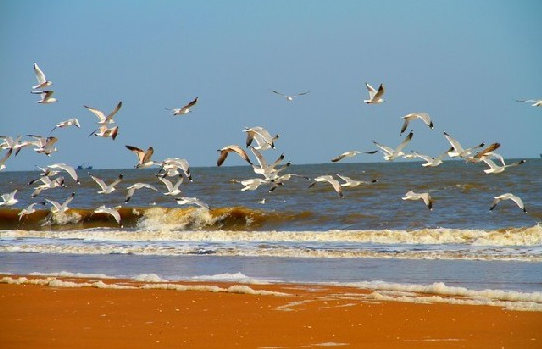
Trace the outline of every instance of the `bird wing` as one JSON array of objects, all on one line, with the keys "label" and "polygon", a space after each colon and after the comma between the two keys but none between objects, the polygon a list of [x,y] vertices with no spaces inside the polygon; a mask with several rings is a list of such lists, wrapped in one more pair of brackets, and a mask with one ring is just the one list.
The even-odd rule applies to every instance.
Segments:
[{"label": "bird wing", "polygon": [[33,66],[37,81],[38,81],[38,86],[46,82],[46,78],[44,73],[43,72],[35,62]]},{"label": "bird wing", "polygon": [[106,121],[106,117],[103,112],[99,110],[88,106],[84,106],[87,110],[91,112],[96,116],[98,117],[100,121],[98,122],[104,122]]},{"label": "bird wing", "polygon": [[381,98],[384,93],[384,88],[383,84],[380,84],[379,88],[375,95],[374,95],[372,99],[377,101],[378,100]]},{"label": "bird wing", "polygon": [[281,96],[286,97],[288,97],[286,95],[282,93],[275,90],[271,91]]},{"label": "bird wing", "polygon": [[370,84],[366,83],[366,87],[368,91],[369,95],[369,97],[372,101],[373,100],[375,95],[377,92]]},{"label": "bird wing", "polygon": [[395,152],[399,152],[409,143],[412,138],[413,134],[413,132],[410,132],[400,145],[396,148]]},{"label": "bird wing", "polygon": [[102,190],[105,190],[107,187],[106,183],[101,179],[92,175],[89,176],[100,186]]},{"label": "bird wing", "polygon": [[120,101],[115,108],[106,118],[106,120],[111,120],[115,114],[119,111],[122,106],[122,101]]}]

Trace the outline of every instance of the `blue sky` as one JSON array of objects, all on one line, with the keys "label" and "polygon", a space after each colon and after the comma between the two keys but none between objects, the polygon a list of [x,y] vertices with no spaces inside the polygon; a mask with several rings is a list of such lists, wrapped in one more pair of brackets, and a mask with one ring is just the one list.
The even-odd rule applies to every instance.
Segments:
[{"label": "blue sky", "polygon": [[[542,51],[540,44],[542,2],[538,1],[231,1],[9,1],[0,2],[0,41],[1,45],[0,88],[3,109],[0,119],[0,135],[38,134],[47,136],[56,123],[76,116],[83,127],[56,130],[58,151],[49,158],[27,149],[7,161],[8,170],[22,170],[57,162],[93,164],[97,168],[131,168],[137,158],[124,146],[155,147],[154,160],[170,157],[185,157],[192,166],[215,166],[218,148],[232,144],[244,145],[244,126],[262,126],[279,136],[274,152],[295,163],[322,163],[347,150],[374,150],[373,140],[393,147],[400,143],[401,116],[413,112],[429,112],[436,127],[432,131],[419,121],[410,125],[415,137],[406,149],[436,156],[449,147],[442,133],[446,131],[466,146],[500,141],[499,153],[508,158],[537,157],[542,151],[542,110],[513,99],[542,98]],[[121,100],[124,105],[115,118],[120,130],[117,140],[88,136],[96,127],[96,119],[83,104],[108,112]],[[37,104],[38,97],[28,92],[36,82],[32,66],[36,61],[52,81],[57,103],[47,105]],[[365,82],[386,87],[385,104],[365,105]],[[179,107],[198,96],[200,101],[189,115],[176,118],[163,108]],[[288,93],[312,91],[290,103],[272,93],[272,89]],[[381,155],[360,155],[346,161],[365,162],[383,161]],[[232,156],[225,165],[242,165],[244,161]]]}]

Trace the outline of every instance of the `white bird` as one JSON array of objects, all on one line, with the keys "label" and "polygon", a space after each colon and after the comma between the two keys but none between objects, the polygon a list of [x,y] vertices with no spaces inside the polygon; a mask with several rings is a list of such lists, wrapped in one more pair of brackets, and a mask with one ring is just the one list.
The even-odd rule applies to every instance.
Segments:
[{"label": "white bird", "polygon": [[108,128],[107,125],[103,125],[98,129],[94,130],[89,136],[95,135],[93,136],[106,137],[104,138],[111,137],[114,141],[118,134],[118,126],[115,126],[111,128]]},{"label": "white bird", "polygon": [[413,191],[408,191],[402,199],[405,200],[423,200],[428,209],[432,211],[433,203],[433,201],[431,197],[427,192],[423,193],[416,193]]},{"label": "white bird", "polygon": [[45,170],[44,175],[50,175],[47,173],[51,173],[51,171],[58,170],[62,170],[68,173],[77,184],[80,184],[77,173],[73,167],[64,163],[57,163],[49,165],[48,165]]},{"label": "white bird", "polygon": [[336,174],[339,178],[343,180],[345,182],[340,184],[343,187],[353,187],[358,186],[364,184],[369,184],[377,182],[377,180],[376,179],[369,181],[354,180],[349,177],[343,175],[337,174]]},{"label": "white bird", "polygon": [[197,198],[195,197],[178,197],[174,199],[176,200],[176,202],[180,205],[187,204],[191,204],[196,205],[202,208],[209,209],[209,207],[208,205]]},{"label": "white bird", "polygon": [[219,156],[217,160],[217,166],[221,166],[227,157],[229,152],[234,152],[238,154],[241,158],[247,162],[252,165],[252,163],[246,152],[240,147],[236,145],[229,145],[217,150],[219,152],[220,152]]},{"label": "white bird", "polygon": [[134,195],[135,191],[143,188],[147,188],[156,191],[158,191],[157,188],[149,184],[139,182],[127,187],[127,194],[125,198],[125,203],[127,203],[131,198]]},{"label": "white bird", "polygon": [[256,190],[258,187],[264,184],[269,184],[270,182],[269,180],[258,178],[254,178],[256,179],[252,179],[242,180],[240,183],[244,186],[241,190],[241,191],[245,191],[249,190],[252,191]]},{"label": "white bird", "polygon": [[526,162],[524,159],[517,162],[500,166],[494,163],[492,159],[486,158],[482,158],[482,161],[486,163],[489,167],[488,169],[484,169],[484,173],[489,174],[497,174],[503,172],[506,168],[520,165]]},{"label": "white bird", "polygon": [[36,148],[32,149],[38,153],[42,153],[48,156],[57,151],[56,147],[53,146],[58,140],[58,138],[53,136],[46,137],[33,135],[28,135],[32,137],[37,141],[30,141],[22,142],[22,146],[34,145]]},{"label": "white bird", "polygon": [[476,163],[480,162],[485,158],[496,158],[505,166],[505,162],[503,157],[499,154],[494,152],[494,150],[498,149],[500,147],[500,143],[496,142],[497,143],[493,143],[481,151],[472,156],[467,158],[466,161],[469,162]]},{"label": "white bird", "polygon": [[531,99],[527,100],[517,100],[515,101],[520,102],[533,103],[530,105],[534,107],[538,107],[542,106],[542,99]]},{"label": "white bird", "polygon": [[[0,145],[0,149],[16,150],[16,155],[20,150],[23,146],[21,141],[20,143],[20,140],[22,136],[20,134],[18,137],[14,139],[13,137],[9,136],[0,136],[0,139],[3,139],[3,141]],[[27,146],[31,144],[26,144]]]},{"label": "white bird", "polygon": [[134,146],[126,145],[126,148],[135,153],[138,159],[138,163],[133,167],[138,168],[146,168],[150,167],[154,165],[161,165],[161,163],[152,161],[151,158],[154,152],[154,151],[153,147],[150,147],[145,151],[139,148]]},{"label": "white bird", "polygon": [[51,96],[55,93],[53,92],[55,91],[49,90],[45,91],[31,91],[32,94],[40,94],[41,96],[41,100],[37,101],[37,103],[46,104],[57,102],[57,99]]},{"label": "white bird", "polygon": [[447,132],[444,132],[444,136],[449,142],[453,148],[454,149],[447,154],[451,157],[456,157],[467,158],[472,154],[474,150],[480,148],[484,146],[484,142],[476,146],[465,149],[464,149],[458,141],[450,136]]},{"label": "white bird", "polygon": [[195,98],[195,99],[187,104],[180,108],[176,108],[170,109],[166,108],[166,110],[168,110],[172,111],[173,115],[182,115],[191,112],[191,110],[190,109],[195,106],[198,100],[198,97]]},{"label": "white bird", "polygon": [[11,206],[17,203],[18,201],[15,197],[16,192],[17,194],[17,190],[14,190],[13,192],[1,194],[0,198],[4,201],[0,202],[0,206]]},{"label": "white bird", "polygon": [[84,106],[84,108],[85,108],[91,112],[96,116],[97,116],[99,120],[96,124],[103,125],[108,125],[114,123],[113,116],[119,111],[122,106],[122,101],[120,101],[112,112],[106,116],[103,112],[95,108]]},{"label": "white bird", "polygon": [[39,89],[50,86],[53,84],[51,81],[47,80],[45,75],[43,72],[35,62],[33,66],[37,81],[38,81],[38,85],[32,86],[32,89]]},{"label": "white bird", "polygon": [[377,146],[377,147],[381,149],[384,155],[384,159],[389,161],[393,161],[394,159],[402,156],[406,154],[402,151],[403,149],[413,137],[413,132],[411,131],[399,146],[398,146],[394,149],[383,145],[375,141],[372,142]]},{"label": "white bird", "polygon": [[0,171],[6,168],[5,161],[10,157],[12,153],[12,149],[9,149],[0,160]]},{"label": "white bird", "polygon": [[21,210],[18,214],[20,222],[23,217],[23,216],[31,214],[35,212],[36,212],[35,205],[39,204],[43,205],[47,204],[44,202],[34,202],[25,208]]},{"label": "white bird", "polygon": [[369,94],[369,98],[368,100],[364,100],[365,103],[370,104],[375,104],[384,102],[383,96],[384,92],[384,87],[382,83],[376,91],[370,84],[366,83],[366,85]]},{"label": "white bird", "polygon": [[402,117],[403,120],[404,118],[404,122],[401,128],[400,135],[402,135],[405,131],[412,120],[419,119],[423,121],[429,128],[433,129],[434,127],[433,123],[428,113],[411,113]]},{"label": "white bird", "polygon": [[313,181],[309,186],[309,188],[310,188],[317,184],[317,182],[327,182],[332,185],[333,189],[337,192],[340,197],[343,197],[343,195],[341,187],[338,180],[334,179],[331,175],[323,175],[317,177],[313,179],[314,183]]},{"label": "white bird", "polygon": [[183,158],[165,158],[161,164],[161,168],[156,176],[161,177],[167,176],[169,177],[181,174],[180,173],[179,170],[180,168],[189,181],[193,181],[192,176],[190,170],[190,166],[187,160]]},{"label": "white bird", "polygon": [[112,216],[116,220],[117,224],[120,224],[121,220],[121,217],[117,209],[113,208],[105,207],[107,206],[103,205],[94,210],[94,213],[99,213],[108,214]]},{"label": "white bird", "polygon": [[39,179],[35,180],[29,182],[29,185],[31,185],[36,181],[38,180],[44,183],[34,188],[34,190],[31,196],[34,197],[38,196],[42,191],[51,189],[59,187],[64,187],[64,177],[60,176],[53,179],[46,175],[39,177]]},{"label": "white bird", "polygon": [[47,199],[44,199],[52,205],[51,210],[51,214],[63,213],[67,211],[68,207],[67,207],[70,202],[74,199],[75,193],[74,191],[65,201],[61,204],[58,202]]},{"label": "white bird", "polygon": [[255,139],[257,145],[253,148],[260,150],[266,150],[270,148],[275,148],[274,141],[279,138],[279,135],[271,136],[267,130],[260,126],[258,126],[249,128],[247,127],[242,131],[247,133],[246,142],[246,147],[249,147]]},{"label": "white bird", "polygon": [[169,180],[163,177],[158,177],[159,180],[166,185],[167,190],[168,191],[164,193],[164,195],[169,196],[175,196],[181,193],[181,191],[179,188],[182,183],[184,179],[184,177],[180,176],[179,177],[176,183],[174,184]]},{"label": "white bird", "polygon": [[92,175],[89,176],[100,186],[101,190],[97,191],[97,193],[103,194],[107,194],[111,193],[116,190],[115,186],[122,181],[124,175],[120,174],[119,175],[116,180],[115,180],[109,185],[108,185],[101,179]]},{"label": "white bird", "polygon": [[293,101],[296,97],[308,94],[311,91],[307,91],[303,92],[293,95],[287,95],[275,90],[272,91],[272,92],[281,96],[285,98],[286,98],[287,101]]},{"label": "white bird", "polygon": [[332,162],[337,162],[345,158],[350,158],[355,156],[360,153],[373,154],[379,151],[370,151],[366,152],[360,151],[346,151],[336,157],[332,158],[331,161]]},{"label": "white bird", "polygon": [[519,208],[523,210],[523,212],[527,212],[525,207],[521,198],[510,193],[506,193],[493,198],[495,199],[494,200],[492,206],[488,209],[491,211],[495,208],[497,204],[501,202],[503,200],[511,200],[516,203]]},{"label": "white bird", "polygon": [[79,122],[77,118],[71,118],[56,124],[56,126],[49,132],[53,132],[55,129],[59,128],[63,128],[71,126],[75,126],[78,128],[80,128],[80,126]]},{"label": "white bird", "polygon": [[414,151],[404,156],[406,158],[419,158],[424,160],[427,161],[421,165],[424,167],[434,167],[438,166],[443,163],[443,159],[449,154],[449,152],[453,150],[453,148],[450,148],[450,149],[442,153],[438,156],[436,157],[432,157],[428,155],[422,154]]},{"label": "white bird", "polygon": [[261,153],[254,147],[249,147],[255,156],[259,165],[251,164],[255,173],[261,175],[265,176],[266,179],[269,180],[275,179],[280,171],[282,171],[290,165],[290,162],[280,168],[276,168],[284,158],[284,154],[281,154],[273,163],[269,165]]}]

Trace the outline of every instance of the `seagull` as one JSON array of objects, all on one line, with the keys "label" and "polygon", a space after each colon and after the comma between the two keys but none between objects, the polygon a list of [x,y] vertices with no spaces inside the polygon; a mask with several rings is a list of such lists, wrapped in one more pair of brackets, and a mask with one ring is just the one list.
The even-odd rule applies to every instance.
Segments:
[{"label": "seagull", "polygon": [[9,149],[4,155],[4,157],[0,159],[0,171],[6,168],[5,161],[10,157],[12,153],[12,149]]},{"label": "seagull", "polygon": [[62,213],[66,212],[68,208],[67,205],[74,199],[75,193],[74,191],[62,204],[58,203],[58,202],[47,199],[44,199],[52,205],[51,209],[51,213],[53,214]]},{"label": "seagull", "polygon": [[38,185],[40,186],[35,187],[31,197],[35,197],[39,195],[42,191],[59,187],[65,187],[64,182],[64,177],[61,176],[53,179],[46,175],[45,175],[38,178],[40,179],[34,180],[29,182],[29,185],[32,185],[35,181],[39,180],[44,184]]},{"label": "seagull", "polygon": [[434,167],[438,166],[443,163],[443,159],[448,155],[450,151],[454,151],[453,150],[452,146],[450,149],[442,153],[438,156],[436,157],[432,157],[428,155],[417,153],[419,152],[414,152],[414,151],[404,156],[406,158],[420,158],[426,161],[426,162],[421,165],[424,167]]},{"label": "seagull", "polygon": [[384,159],[390,161],[394,160],[394,159],[402,156],[406,154],[401,150],[409,143],[413,136],[413,134],[412,130],[398,147],[394,149],[383,145],[375,141],[372,142],[377,146],[377,147],[381,149],[384,155]]},{"label": "seagull", "polygon": [[492,206],[488,209],[491,211],[495,208],[497,204],[503,200],[507,200],[507,199],[511,200],[515,202],[519,208],[523,210],[523,212],[527,213],[526,209],[521,198],[510,193],[506,193],[493,198],[495,199],[494,200]]},{"label": "seagull", "polygon": [[247,133],[246,142],[246,147],[249,147],[252,143],[255,140],[258,145],[255,148],[259,150],[266,150],[270,148],[275,149],[274,141],[279,138],[279,135],[271,136],[267,130],[260,126],[249,128],[247,127],[242,131]]},{"label": "seagull", "polygon": [[171,109],[166,108],[166,110],[168,110],[172,111],[173,115],[182,115],[191,112],[190,108],[191,108],[196,105],[197,101],[198,101],[198,97],[195,98],[195,99],[187,104],[181,108],[177,108]]},{"label": "seagull", "polygon": [[62,170],[67,172],[77,184],[80,184],[77,173],[73,167],[64,163],[56,163],[54,164],[48,165],[46,169],[44,175],[49,175],[46,173],[49,173],[54,170]]},{"label": "seagull", "polygon": [[296,97],[308,94],[311,91],[307,91],[303,92],[293,95],[286,95],[278,91],[274,90],[272,92],[281,96],[285,98],[286,98],[287,101],[293,101]]},{"label": "seagull", "polygon": [[137,190],[144,188],[147,188],[155,191],[159,191],[155,187],[149,184],[139,182],[127,187],[127,195],[125,199],[125,203],[129,203],[128,202],[134,194],[136,189]]},{"label": "seagull", "polygon": [[370,181],[366,181],[354,180],[349,177],[342,175],[338,174],[336,175],[344,181],[344,183],[339,184],[343,187],[353,187],[358,186],[364,184],[368,184],[375,183],[379,180],[374,179],[369,182]]},{"label": "seagull", "polygon": [[98,129],[94,130],[89,136],[95,135],[93,136],[106,137],[104,138],[111,137],[114,141],[118,134],[118,126],[115,126],[111,128],[107,128],[107,125],[103,125]]},{"label": "seagull", "polygon": [[433,203],[433,201],[431,197],[427,192],[423,193],[416,193],[413,191],[408,191],[402,199],[405,200],[423,200],[428,209],[432,211]]},{"label": "seagull", "polygon": [[150,147],[145,151],[139,148],[134,146],[126,145],[126,148],[135,153],[138,159],[138,163],[133,167],[138,168],[146,168],[150,167],[154,165],[161,165],[161,163],[155,162],[151,160],[154,151],[153,147]]},{"label": "seagull", "polygon": [[52,81],[46,80],[45,74],[43,72],[35,62],[33,66],[37,81],[38,81],[38,85],[32,86],[32,89],[39,89],[50,86],[54,83],[50,82]]},{"label": "seagull", "polygon": [[284,154],[281,154],[273,163],[269,165],[261,153],[254,147],[249,147],[255,156],[259,164],[259,166],[251,164],[255,173],[264,176],[269,180],[275,179],[278,175],[279,172],[283,170],[291,164],[289,162],[284,166],[278,169],[276,167],[284,158]]},{"label": "seagull", "polygon": [[384,100],[382,97],[384,93],[384,88],[383,84],[380,84],[378,91],[373,88],[370,84],[366,83],[366,86],[369,94],[369,98],[368,100],[364,100],[365,103],[370,104],[375,104],[384,102]]},{"label": "seagull", "polygon": [[179,169],[181,169],[189,181],[193,181],[190,170],[190,166],[187,160],[183,158],[167,158],[162,161],[161,165],[161,169],[159,171],[157,175],[159,177],[163,177],[167,176],[169,177],[174,176],[180,174]]},{"label": "seagull", "polygon": [[159,180],[166,185],[167,190],[168,191],[164,193],[164,195],[169,196],[175,196],[181,193],[181,191],[179,188],[182,183],[185,177],[179,176],[179,178],[175,184],[174,184],[169,180],[163,177],[158,177]]},{"label": "seagull", "polygon": [[403,134],[412,120],[419,119],[423,121],[429,128],[433,129],[434,127],[433,123],[428,113],[411,113],[402,117],[403,120],[404,118],[404,122],[401,129],[400,134],[401,135]]},{"label": "seagull", "polygon": [[520,165],[526,162],[526,160],[524,159],[517,162],[506,165],[504,165],[500,166],[494,163],[491,159],[487,158],[482,158],[482,161],[486,163],[489,167],[488,169],[484,169],[484,173],[489,174],[495,174],[503,172],[506,168]]},{"label": "seagull", "polygon": [[318,182],[327,182],[332,185],[334,190],[338,193],[339,197],[343,197],[343,195],[339,181],[333,178],[332,175],[323,175],[317,177],[313,179],[315,181],[309,185],[309,188],[313,187]]},{"label": "seagull", "polygon": [[17,138],[13,139],[13,137],[9,136],[0,136],[0,139],[3,139],[3,141],[0,145],[0,149],[9,149],[14,150],[12,149],[17,149],[17,154],[18,152],[22,146],[22,142],[20,142],[20,140],[22,136],[20,134]]},{"label": "seagull", "polygon": [[70,119],[63,121],[57,124],[56,125],[50,132],[53,132],[55,129],[60,128],[64,128],[70,126],[75,126],[78,128],[80,128],[80,126],[79,122],[77,118],[70,118]]},{"label": "seagull", "polygon": [[113,181],[110,185],[106,185],[106,183],[101,179],[92,175],[89,176],[100,186],[101,190],[97,191],[97,193],[106,194],[112,193],[112,192],[116,190],[115,186],[123,179],[123,175],[121,174],[120,173],[116,180]]},{"label": "seagull", "polygon": [[119,111],[122,106],[122,101],[120,101],[115,108],[109,115],[105,116],[105,114],[101,111],[97,109],[91,107],[85,106],[83,107],[85,108],[91,112],[99,118],[99,122],[97,122],[97,124],[102,125],[108,125],[114,123],[113,116]]},{"label": "seagull", "polygon": [[516,100],[516,102],[520,102],[533,103],[530,105],[534,107],[538,107],[542,106],[542,99],[531,99],[527,100]]},{"label": "seagull", "polygon": [[42,95],[40,100],[36,103],[47,104],[57,102],[57,99],[51,96],[54,94],[54,91],[50,90],[45,90],[47,91],[31,91],[32,94],[38,94]]},{"label": "seagull", "polygon": [[248,154],[240,147],[236,145],[229,145],[217,150],[219,153],[220,151],[219,157],[217,160],[217,166],[221,166],[227,157],[229,152],[234,152],[238,154],[241,158],[247,162],[252,165],[252,163],[248,156]]},{"label": "seagull", "polygon": [[303,178],[306,180],[310,180],[310,178],[302,175],[290,173],[288,173],[277,177],[270,180],[272,184],[271,189],[270,187],[269,192],[271,192],[275,190],[278,186],[280,186],[284,185],[284,182],[289,180],[293,178],[294,177],[298,177]]},{"label": "seagull", "polygon": [[104,205],[102,205],[94,210],[94,213],[99,213],[108,214],[112,216],[116,220],[117,224],[120,224],[121,218],[120,214],[119,213],[115,208],[111,208],[107,207]]},{"label": "seagull", "polygon": [[370,151],[366,152],[360,151],[346,151],[336,157],[335,156],[332,160],[331,158],[331,162],[337,162],[345,158],[348,158],[356,156],[356,155],[361,153],[372,154],[379,152],[377,151]]},{"label": "seagull", "polygon": [[11,206],[17,203],[18,201],[15,197],[16,192],[17,194],[17,189],[12,192],[3,194],[0,197],[0,198],[4,201],[0,202],[0,206]]},{"label": "seagull", "polygon": [[208,205],[197,198],[195,197],[178,197],[174,199],[176,200],[176,201],[179,205],[188,204],[193,204],[198,206],[202,208],[209,209],[209,207]]},{"label": "seagull", "polygon": [[266,179],[256,178],[254,179],[250,179],[241,181],[240,183],[244,186],[241,190],[241,191],[245,191],[249,190],[252,191],[256,190],[259,186],[270,183],[270,181]]},{"label": "seagull", "polygon": [[37,141],[26,142],[22,142],[22,146],[26,146],[33,145],[35,146],[34,150],[38,153],[43,153],[49,157],[52,153],[58,150],[53,146],[58,140],[58,138],[53,136],[46,137],[33,135],[28,135],[33,138]]},{"label": "seagull", "polygon": [[44,205],[47,203],[45,202],[34,202],[25,208],[21,210],[18,214],[20,222],[23,217],[23,216],[31,214],[35,212],[36,212],[35,205],[39,204]]},{"label": "seagull", "polygon": [[475,149],[480,148],[484,146],[484,142],[476,146],[470,148],[464,149],[458,141],[451,137],[448,133],[444,132],[444,135],[451,145],[453,149],[453,150],[447,154],[451,157],[456,157],[467,158],[471,155],[474,150]]}]

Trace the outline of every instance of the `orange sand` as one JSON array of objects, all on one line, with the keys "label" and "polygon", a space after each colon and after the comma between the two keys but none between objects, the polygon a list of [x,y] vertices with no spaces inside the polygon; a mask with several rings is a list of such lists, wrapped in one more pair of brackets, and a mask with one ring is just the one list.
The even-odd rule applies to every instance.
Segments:
[{"label": "orange sand", "polygon": [[[250,289],[283,292],[289,296],[247,294],[228,292],[156,290],[124,290],[83,287],[74,288],[30,285],[13,285],[0,283],[0,348],[101,348],[131,348],[375,348],[542,348],[542,313],[504,310],[498,307],[442,304],[426,304],[370,301],[362,297],[371,292],[355,288],[306,285],[249,285]],[[184,282],[180,285],[215,285],[226,289],[231,283],[200,283]],[[117,280],[102,280],[106,283],[137,285],[142,283]],[[77,282],[89,282],[84,279],[62,279]]]}]

